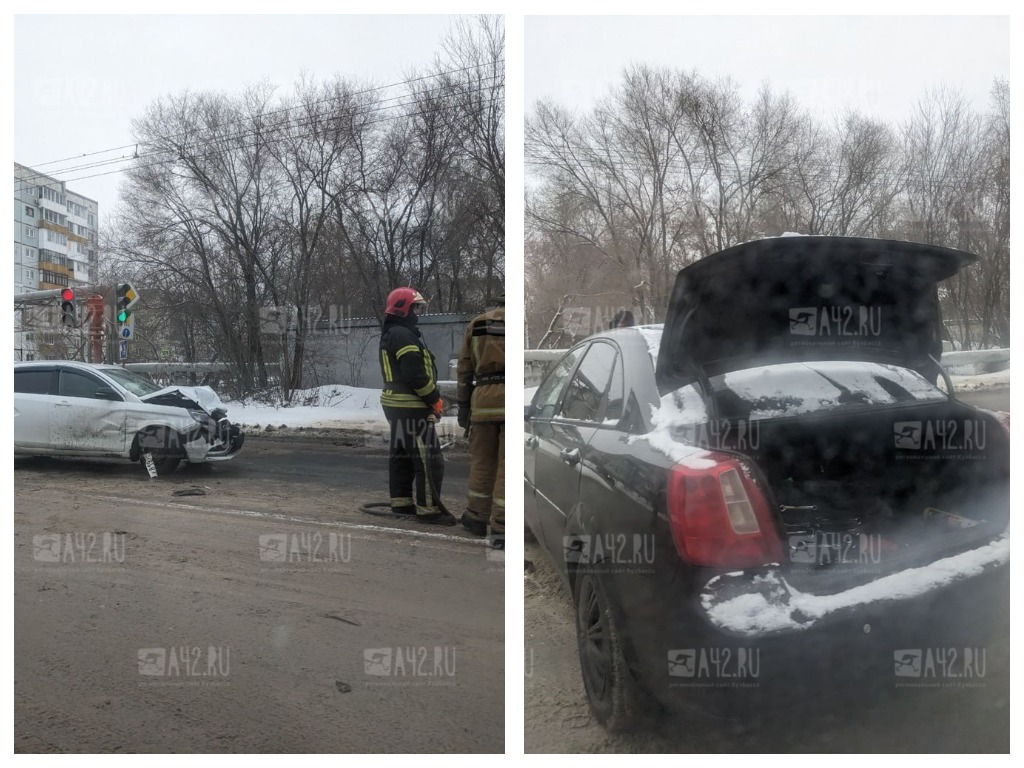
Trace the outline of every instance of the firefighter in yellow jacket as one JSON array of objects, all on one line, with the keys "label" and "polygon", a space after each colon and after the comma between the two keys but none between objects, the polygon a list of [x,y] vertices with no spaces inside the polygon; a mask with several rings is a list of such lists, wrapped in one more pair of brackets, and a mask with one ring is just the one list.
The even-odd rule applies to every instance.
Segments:
[{"label": "firefighter in yellow jacket", "polygon": [[390,428],[389,480],[392,512],[429,524],[454,525],[457,520],[445,509],[440,497],[444,471],[444,463],[434,424],[442,416],[443,404],[436,382],[436,371],[434,361],[417,327],[418,315],[427,307],[424,298],[413,288],[404,287],[393,290],[387,297],[383,330],[380,343],[380,360],[384,386],[380,400]]},{"label": "firefighter in yellow jacket", "polygon": [[468,325],[460,352],[457,373],[458,422],[460,426],[470,430],[471,467],[469,476],[467,509],[461,517],[462,524],[471,532],[480,536],[488,535],[492,546],[503,548],[505,519],[504,480],[504,377],[505,361],[504,336],[505,326],[504,294],[499,306],[474,318]]}]

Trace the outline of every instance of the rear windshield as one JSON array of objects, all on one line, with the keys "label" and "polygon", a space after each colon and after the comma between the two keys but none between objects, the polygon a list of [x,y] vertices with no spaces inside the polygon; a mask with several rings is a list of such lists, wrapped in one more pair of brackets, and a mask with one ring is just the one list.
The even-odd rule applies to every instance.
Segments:
[{"label": "rear windshield", "polygon": [[158,391],[162,388],[149,380],[137,374],[119,367],[102,368],[102,372],[133,394],[141,397]]},{"label": "rear windshield", "polygon": [[727,373],[710,379],[721,416],[727,418],[757,420],[827,411],[855,409],[867,406],[882,406],[943,400],[947,396],[917,372],[897,366],[862,362],[815,362],[774,365]]}]

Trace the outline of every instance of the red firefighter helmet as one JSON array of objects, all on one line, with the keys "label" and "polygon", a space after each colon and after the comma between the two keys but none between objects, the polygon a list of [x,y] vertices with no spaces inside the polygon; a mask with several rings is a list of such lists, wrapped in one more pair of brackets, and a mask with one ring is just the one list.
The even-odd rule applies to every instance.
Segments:
[{"label": "red firefighter helmet", "polygon": [[408,287],[401,287],[393,290],[387,295],[385,314],[403,317],[407,317],[411,309],[414,305],[420,305],[421,312],[426,306],[426,301],[419,292],[412,288]]}]

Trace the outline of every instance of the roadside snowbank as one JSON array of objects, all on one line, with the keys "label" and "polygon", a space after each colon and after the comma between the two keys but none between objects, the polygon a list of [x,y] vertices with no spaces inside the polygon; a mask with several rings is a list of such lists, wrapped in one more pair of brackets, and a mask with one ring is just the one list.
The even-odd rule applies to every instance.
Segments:
[{"label": "roadside snowbank", "polygon": [[[270,426],[275,429],[288,428],[328,429],[333,428],[359,429],[370,432],[386,432],[389,428],[379,401],[381,391],[377,389],[352,387],[343,385],[327,385],[295,392],[292,404],[268,404],[249,401],[234,401],[225,403],[231,421],[251,430]],[[456,418],[444,417],[440,422],[450,432],[456,428]]]},{"label": "roadside snowbank", "polygon": [[1001,371],[975,375],[950,375],[956,392],[982,391],[1008,389],[1010,385],[1010,369]]}]

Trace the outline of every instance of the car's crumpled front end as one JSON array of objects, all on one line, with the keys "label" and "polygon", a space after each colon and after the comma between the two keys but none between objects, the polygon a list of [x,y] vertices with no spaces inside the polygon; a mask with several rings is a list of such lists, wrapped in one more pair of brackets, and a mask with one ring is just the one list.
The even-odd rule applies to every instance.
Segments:
[{"label": "car's crumpled front end", "polygon": [[170,386],[140,398],[148,404],[184,408],[196,423],[184,436],[184,453],[189,462],[194,463],[229,460],[235,456],[243,446],[245,436],[238,425],[232,424],[228,418],[226,408],[214,390],[208,387]]}]

